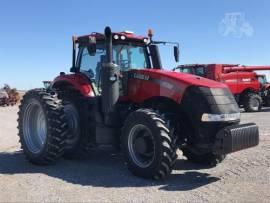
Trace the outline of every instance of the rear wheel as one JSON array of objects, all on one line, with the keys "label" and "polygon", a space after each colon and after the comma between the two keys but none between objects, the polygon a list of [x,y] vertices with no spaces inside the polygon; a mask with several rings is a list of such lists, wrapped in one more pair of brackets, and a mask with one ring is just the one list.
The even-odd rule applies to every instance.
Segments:
[{"label": "rear wheel", "polygon": [[86,154],[88,147],[89,143],[90,129],[91,120],[89,114],[89,105],[87,101],[78,91],[74,90],[66,90],[64,91],[59,91],[59,97],[63,100],[64,110],[67,118],[69,129],[66,141],[66,146],[65,150],[64,157],[69,159],[80,158]]},{"label": "rear wheel", "polygon": [[226,157],[226,155],[218,155],[214,154],[211,152],[204,154],[197,154],[186,148],[184,148],[180,150],[182,150],[183,154],[189,161],[200,164],[211,167],[213,167],[222,162]]},{"label": "rear wheel", "polygon": [[130,114],[125,122],[123,129],[122,140],[122,144],[123,152],[126,158],[127,164],[129,169],[134,175],[146,178],[163,179],[171,173],[174,164],[177,157],[176,152],[177,147],[175,145],[176,136],[172,126],[170,126],[170,120],[165,118],[165,116],[153,110],[149,109],[140,109]]},{"label": "rear wheel", "polygon": [[58,99],[56,94],[47,93],[44,89],[36,89],[28,92],[24,95],[23,99],[19,108],[19,114],[18,123],[19,135],[22,148],[27,159],[32,162],[36,164],[48,164],[55,161],[57,159],[62,156],[65,146],[65,141],[67,133],[68,127],[63,107],[61,102],[62,101]]},{"label": "rear wheel", "polygon": [[250,92],[251,93],[247,93],[244,97],[244,101],[243,102],[244,108],[246,112],[256,112],[261,110],[262,100],[262,99],[258,94]]}]

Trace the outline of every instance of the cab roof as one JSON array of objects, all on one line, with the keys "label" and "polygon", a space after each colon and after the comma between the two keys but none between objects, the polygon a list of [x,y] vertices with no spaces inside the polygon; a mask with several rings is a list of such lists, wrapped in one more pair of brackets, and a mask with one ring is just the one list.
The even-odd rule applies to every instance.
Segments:
[{"label": "cab roof", "polygon": [[[146,43],[149,41],[148,37],[144,36],[135,35],[133,32],[127,31],[124,31],[120,32],[113,32],[112,35],[112,40],[115,41],[122,41],[122,42],[126,41],[131,42]],[[101,41],[105,40],[105,36],[103,33],[93,32],[93,33],[86,35],[80,36],[76,38],[76,43],[79,43],[89,41],[90,38],[95,38],[96,41]]]}]

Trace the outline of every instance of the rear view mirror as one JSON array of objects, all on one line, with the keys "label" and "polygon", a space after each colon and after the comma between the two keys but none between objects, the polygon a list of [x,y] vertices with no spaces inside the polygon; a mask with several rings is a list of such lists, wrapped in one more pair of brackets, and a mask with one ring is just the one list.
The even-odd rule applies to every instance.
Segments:
[{"label": "rear view mirror", "polygon": [[96,44],[92,44],[88,46],[87,47],[88,51],[90,56],[94,56],[96,53]]},{"label": "rear view mirror", "polygon": [[179,51],[180,53],[179,48],[178,46],[174,46],[174,57],[176,62],[179,62]]},{"label": "rear view mirror", "polygon": [[89,44],[87,45],[87,49],[89,53],[90,56],[94,56],[96,53],[96,41],[95,37],[89,37]]}]

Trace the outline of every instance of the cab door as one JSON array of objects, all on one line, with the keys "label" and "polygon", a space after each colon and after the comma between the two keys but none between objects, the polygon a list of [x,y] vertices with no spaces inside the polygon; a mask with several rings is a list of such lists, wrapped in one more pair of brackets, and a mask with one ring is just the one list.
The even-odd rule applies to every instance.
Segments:
[{"label": "cab door", "polygon": [[102,64],[103,63],[105,62],[106,52],[103,44],[97,44],[96,50],[96,54],[90,54],[86,46],[84,47],[80,47],[78,61],[79,59],[79,62],[80,72],[86,76],[91,82],[92,87],[95,91],[95,95],[100,95],[101,89],[100,73]]},{"label": "cab door", "polygon": [[[121,76],[120,85],[120,96],[124,97],[130,95],[128,94],[133,91],[129,91],[130,83],[129,78],[132,70],[145,69],[150,67],[146,51],[146,47],[142,46],[137,46],[130,43],[131,44],[118,44],[113,46],[113,61],[116,65],[117,64],[120,69]],[[133,83],[133,87],[139,88],[139,83],[135,85]]]}]

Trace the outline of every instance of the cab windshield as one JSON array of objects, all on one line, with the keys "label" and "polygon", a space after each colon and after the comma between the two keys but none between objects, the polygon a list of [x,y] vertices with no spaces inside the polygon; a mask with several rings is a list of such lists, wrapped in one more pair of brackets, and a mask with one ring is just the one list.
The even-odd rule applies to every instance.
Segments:
[{"label": "cab windshield", "polygon": [[[118,44],[113,46],[113,62],[118,65],[121,71],[126,71],[132,69],[144,69],[149,67],[148,57],[147,52],[146,46],[142,46],[131,44]],[[81,56],[79,60],[80,71],[84,73],[91,79],[98,81],[99,79],[99,75],[102,64],[106,62],[106,52],[104,44],[97,44],[96,51],[95,55],[90,55],[86,47],[81,47]]]},{"label": "cab windshield", "polygon": [[258,76],[258,80],[261,85],[263,85],[267,83],[267,81],[265,76]]}]

